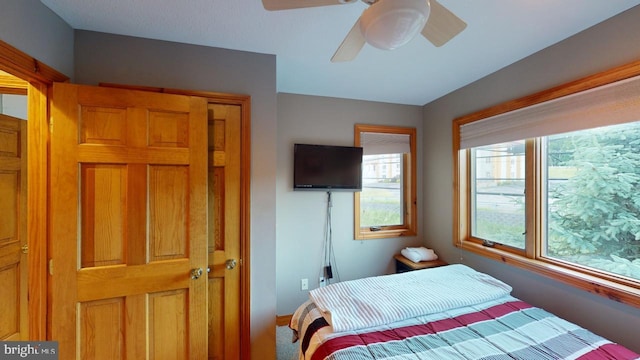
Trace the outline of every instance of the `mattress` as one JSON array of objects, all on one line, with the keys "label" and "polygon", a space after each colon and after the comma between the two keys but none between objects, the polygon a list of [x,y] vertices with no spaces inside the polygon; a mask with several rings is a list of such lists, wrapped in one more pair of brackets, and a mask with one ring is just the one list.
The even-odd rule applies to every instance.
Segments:
[{"label": "mattress", "polygon": [[[638,354],[544,310],[511,296],[509,287],[500,281],[461,265],[451,265],[445,267],[357,280],[333,288],[334,284],[311,294],[310,299],[300,306],[293,315],[290,326],[300,347],[300,359],[310,360],[423,359],[640,359]],[[468,275],[484,284],[471,292],[453,284],[460,275],[468,281]],[[420,295],[398,300],[397,296],[386,294],[385,286],[389,286],[392,293],[397,294],[398,286],[407,289],[403,294],[421,294],[424,290],[432,294],[426,298]],[[369,318],[364,322],[337,320],[336,315]],[[371,309],[378,298],[383,309]],[[390,307],[387,301],[398,301],[402,303]],[[442,294],[445,301],[439,301],[435,294]],[[392,313],[385,319],[377,314]],[[497,287],[493,293],[487,287]],[[430,303],[416,305],[415,301]],[[460,297],[452,302],[451,297]],[[342,329],[337,332],[334,325]],[[353,312],[347,314],[349,307]]]}]

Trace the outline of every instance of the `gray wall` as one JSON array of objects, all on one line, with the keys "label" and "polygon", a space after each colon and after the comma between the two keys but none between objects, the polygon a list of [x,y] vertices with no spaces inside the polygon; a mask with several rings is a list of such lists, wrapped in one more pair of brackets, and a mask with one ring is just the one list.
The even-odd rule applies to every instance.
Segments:
[{"label": "gray wall", "polygon": [[0,6],[0,39],[25,53],[26,53],[69,77],[73,76],[73,29],[64,21],[38,0],[3,0]]},{"label": "gray wall", "polygon": [[[422,107],[280,93],[278,97],[278,150],[276,233],[277,315],[292,314],[298,306],[308,298],[308,291],[301,291],[300,280],[306,277],[309,281],[309,289],[317,288],[323,259],[323,245],[327,215],[327,193],[322,191],[293,191],[293,143],[352,146],[354,143],[354,123],[416,127],[418,136],[417,152],[422,153]],[[336,260],[332,265],[334,276],[338,273],[341,281],[394,272],[392,256],[404,247],[419,245],[422,240],[420,227],[417,237],[354,241],[353,193],[343,192],[333,192],[331,213],[332,223],[332,241]],[[421,178],[422,166],[418,157],[418,199],[422,196]],[[422,217],[422,204],[418,201],[418,218]]]},{"label": "gray wall", "polygon": [[275,56],[153,40],[76,30],[75,53],[75,78],[77,83],[93,85],[104,82],[244,94],[251,95],[251,204],[250,208],[251,268],[251,336],[252,359],[275,359],[275,314],[276,310],[275,275],[276,243],[275,232],[276,128],[276,63]]},{"label": "gray wall", "polygon": [[426,243],[432,245],[441,256],[449,262],[464,263],[502,279],[513,286],[515,295],[533,304],[544,308],[610,339],[621,343],[638,352],[640,348],[637,331],[640,327],[640,309],[628,306],[573,288],[552,280],[457,249],[453,245],[452,224],[452,120],[456,118],[508,100],[520,97],[623,64],[640,59],[640,5],[613,18],[518,62],[429,104],[424,107],[424,131],[425,153],[423,158],[425,173],[424,191]]}]

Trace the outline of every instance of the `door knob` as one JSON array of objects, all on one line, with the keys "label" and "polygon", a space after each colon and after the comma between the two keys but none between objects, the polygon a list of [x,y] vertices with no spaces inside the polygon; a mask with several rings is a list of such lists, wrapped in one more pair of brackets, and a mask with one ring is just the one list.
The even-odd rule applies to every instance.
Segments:
[{"label": "door knob", "polygon": [[200,278],[201,277],[203,273],[203,269],[201,268],[194,268],[196,269],[192,269],[191,274],[191,278],[195,280]]},{"label": "door knob", "polygon": [[228,259],[226,262],[226,268],[229,270],[231,270],[235,268],[237,264],[237,261],[234,259]]}]

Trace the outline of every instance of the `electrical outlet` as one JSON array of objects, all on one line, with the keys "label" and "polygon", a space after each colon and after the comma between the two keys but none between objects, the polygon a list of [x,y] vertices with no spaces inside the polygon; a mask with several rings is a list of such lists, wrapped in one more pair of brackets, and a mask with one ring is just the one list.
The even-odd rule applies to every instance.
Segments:
[{"label": "electrical outlet", "polygon": [[308,290],[308,279],[304,278],[306,279],[301,279],[301,291],[304,290]]}]

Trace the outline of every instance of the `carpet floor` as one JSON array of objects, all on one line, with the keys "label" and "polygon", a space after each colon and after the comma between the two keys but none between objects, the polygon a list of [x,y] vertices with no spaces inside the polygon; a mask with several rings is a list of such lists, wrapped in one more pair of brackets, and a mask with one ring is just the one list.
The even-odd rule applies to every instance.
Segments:
[{"label": "carpet floor", "polygon": [[292,344],[292,330],[287,326],[276,326],[276,356],[277,360],[298,360],[298,342]]}]

